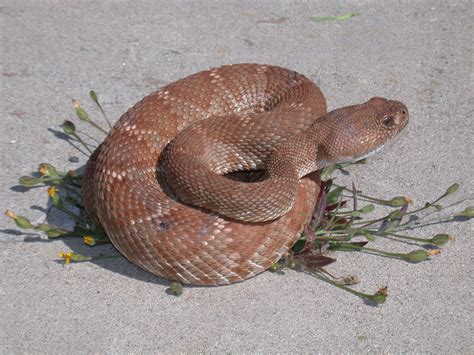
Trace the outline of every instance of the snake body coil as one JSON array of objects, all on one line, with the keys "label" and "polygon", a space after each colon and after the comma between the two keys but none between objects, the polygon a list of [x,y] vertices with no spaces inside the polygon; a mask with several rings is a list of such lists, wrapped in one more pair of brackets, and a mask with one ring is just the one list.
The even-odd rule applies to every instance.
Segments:
[{"label": "snake body coil", "polygon": [[[123,115],[87,164],[83,187],[83,200],[87,213],[102,226],[117,249],[137,266],[164,278],[190,284],[209,285],[229,284],[247,279],[267,269],[292,247],[312,212],[319,189],[317,170],[330,163],[358,159],[377,149],[401,130],[408,122],[408,111],[402,103],[375,97],[364,104],[347,107],[327,113],[324,96],[314,83],[298,73],[279,67],[255,64],[236,64],[204,71],[172,83],[143,99]],[[262,181],[247,183],[228,178],[224,174],[261,169],[266,175]]]}]

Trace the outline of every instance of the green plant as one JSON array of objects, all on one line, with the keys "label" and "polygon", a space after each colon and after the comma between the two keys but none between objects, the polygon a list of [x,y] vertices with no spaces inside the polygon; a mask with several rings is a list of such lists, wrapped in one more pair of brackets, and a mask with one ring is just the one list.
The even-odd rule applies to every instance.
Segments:
[{"label": "green plant", "polygon": [[[461,199],[449,205],[440,204],[445,198],[458,192],[460,185],[456,183],[452,185],[438,198],[422,207],[409,211],[409,207],[413,201],[406,196],[397,196],[390,199],[381,199],[370,196],[356,189],[353,184],[350,188],[334,183],[330,176],[337,169],[343,170],[353,164],[337,164],[325,168],[321,173],[321,190],[311,220],[290,252],[272,267],[270,271],[280,271],[285,268],[303,271],[366,300],[378,304],[385,302],[387,295],[387,287],[383,287],[373,294],[362,293],[348,287],[358,281],[353,277],[336,278],[327,272],[324,267],[337,260],[324,254],[326,250],[367,253],[414,263],[425,261],[432,256],[440,253],[440,247],[453,238],[447,234],[438,234],[430,238],[423,238],[406,233],[434,223],[448,222],[458,219],[474,218],[474,207],[468,207],[461,211],[444,213],[468,199]],[[111,243],[101,227],[85,215],[80,193],[82,177],[73,171],[61,172],[49,163],[41,163],[38,168],[38,176],[22,176],[19,180],[20,185],[27,188],[45,185],[52,206],[75,221],[74,230],[67,230],[47,223],[33,224],[26,217],[17,215],[14,211],[5,211],[6,215],[15,222],[18,227],[44,233],[50,239],[77,237],[81,238],[85,244],[91,247]],[[393,241],[408,241],[419,246],[409,253],[398,253],[383,251],[367,245],[377,238],[388,238]],[[70,252],[62,252],[58,255],[67,263],[90,261],[109,258],[122,257],[119,255],[108,255],[88,256]],[[63,130],[71,139],[80,144],[91,154],[94,147],[84,141],[77,132],[74,122],[66,121],[62,125]],[[106,134],[106,130],[93,121],[77,101],[73,99],[73,107],[79,120]],[[376,210],[376,206],[393,209],[380,218],[370,219],[367,217]],[[111,126],[95,92],[91,91],[90,96],[97,105],[109,126]],[[182,294],[182,289],[174,283],[167,293],[178,295]],[[360,161],[354,164],[365,163]]]}]

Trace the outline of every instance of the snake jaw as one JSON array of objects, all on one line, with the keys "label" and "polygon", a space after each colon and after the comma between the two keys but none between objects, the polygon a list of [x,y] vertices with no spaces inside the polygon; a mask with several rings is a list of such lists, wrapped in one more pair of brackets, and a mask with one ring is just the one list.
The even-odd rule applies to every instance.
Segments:
[{"label": "snake jaw", "polygon": [[372,149],[371,149],[366,153],[361,155],[350,157],[345,158],[340,161],[337,162],[339,163],[354,163],[361,160],[365,159],[372,156],[379,151],[385,146],[385,144],[381,144]]}]

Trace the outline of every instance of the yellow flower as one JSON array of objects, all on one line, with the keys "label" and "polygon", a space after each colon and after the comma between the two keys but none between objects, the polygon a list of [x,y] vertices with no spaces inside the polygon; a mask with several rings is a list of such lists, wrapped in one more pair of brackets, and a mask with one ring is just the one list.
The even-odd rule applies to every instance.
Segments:
[{"label": "yellow flower", "polygon": [[41,165],[38,170],[38,171],[40,175],[41,176],[45,176],[49,175],[49,173],[47,167],[43,165]]},{"label": "yellow flower", "polygon": [[434,250],[430,250],[429,253],[431,255],[436,255],[441,253],[441,250],[439,249],[432,249]]},{"label": "yellow flower", "polygon": [[69,264],[72,258],[73,254],[72,252],[61,252],[57,254],[59,255],[58,256],[64,259],[66,265]]},{"label": "yellow flower", "polygon": [[72,105],[74,109],[76,109],[80,107],[80,105],[78,101],[74,99],[72,101]]},{"label": "yellow flower", "polygon": [[413,204],[413,202],[414,202],[412,198],[408,197],[405,197],[405,203],[409,204]]},{"label": "yellow flower", "polygon": [[49,186],[47,190],[48,196],[53,197],[55,197],[56,196],[58,191],[60,191],[54,186]]},{"label": "yellow flower", "polygon": [[18,217],[17,216],[16,213],[10,210],[6,210],[4,214],[10,218],[14,220]]},{"label": "yellow flower", "polygon": [[93,246],[96,244],[95,241],[95,239],[91,236],[87,235],[83,237],[83,241],[86,245]]}]

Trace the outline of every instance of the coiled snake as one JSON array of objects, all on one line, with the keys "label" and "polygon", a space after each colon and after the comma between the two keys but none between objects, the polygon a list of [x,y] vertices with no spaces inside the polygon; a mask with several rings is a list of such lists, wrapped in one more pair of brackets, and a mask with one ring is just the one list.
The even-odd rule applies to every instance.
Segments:
[{"label": "coiled snake", "polygon": [[[319,187],[317,170],[331,163],[356,160],[370,154],[396,135],[408,123],[408,110],[402,103],[375,97],[363,104],[341,108],[327,114],[325,97],[313,82],[296,72],[274,66],[254,64],[236,64],[203,71],[172,83],[143,99],[124,114],[89,160],[84,177],[83,200],[88,215],[101,224],[116,248],[133,263],[150,272],[167,279],[189,284],[210,285],[228,284],[244,280],[267,269],[292,247],[312,213]],[[225,174],[255,170],[265,170],[265,179],[250,183],[230,178]]]}]

